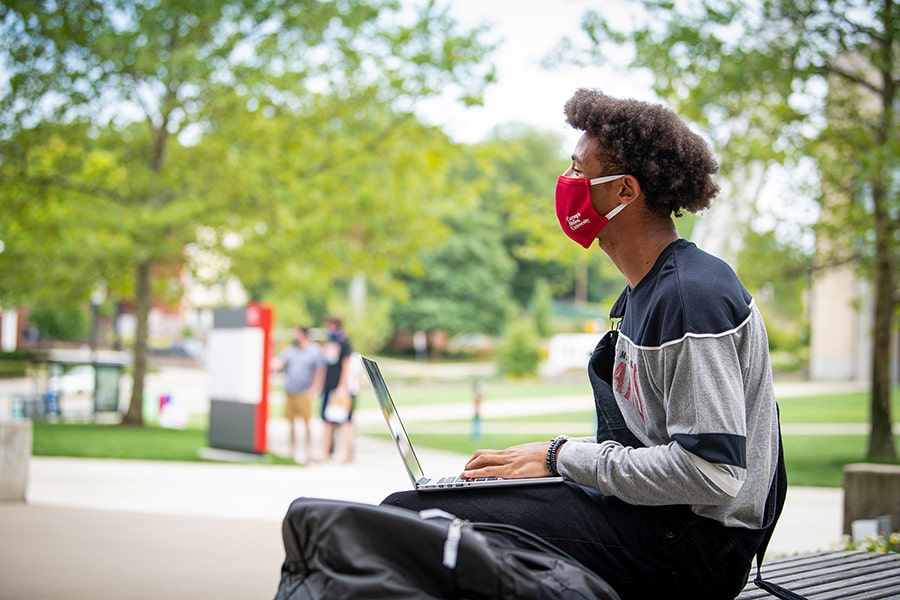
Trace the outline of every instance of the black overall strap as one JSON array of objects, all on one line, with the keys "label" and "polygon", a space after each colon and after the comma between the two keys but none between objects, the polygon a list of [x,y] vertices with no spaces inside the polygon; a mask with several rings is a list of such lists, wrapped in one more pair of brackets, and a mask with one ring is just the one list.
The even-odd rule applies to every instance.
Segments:
[{"label": "black overall strap", "polygon": [[612,389],[614,364],[619,322],[624,314],[628,291],[626,287],[615,302],[610,312],[610,320],[613,321],[612,328],[603,335],[592,353],[587,370],[594,397],[596,418],[595,423],[597,444],[609,440],[616,441],[624,446],[636,448],[645,445],[628,429]]},{"label": "black overall strap", "polygon": [[761,568],[767,547],[783,508],[786,497],[787,481],[779,419],[779,431],[778,440],[779,448],[776,475],[767,500],[766,514],[768,525],[765,533],[756,553],[756,576],[754,583],[757,587],[782,600],[808,600],[803,596],[799,595],[776,584],[762,579]]},{"label": "black overall strap", "polygon": [[619,295],[611,308],[609,316],[610,320],[620,320],[624,315],[627,303],[628,295],[629,291],[627,285]]}]

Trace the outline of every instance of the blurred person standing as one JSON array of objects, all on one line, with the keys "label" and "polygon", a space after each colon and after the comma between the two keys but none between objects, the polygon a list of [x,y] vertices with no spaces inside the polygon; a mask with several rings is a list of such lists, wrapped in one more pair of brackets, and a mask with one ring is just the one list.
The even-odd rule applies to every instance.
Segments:
[{"label": "blurred person standing", "polygon": [[321,346],[309,339],[309,329],[298,325],[293,328],[293,343],[274,358],[272,369],[276,371],[284,370],[286,379],[285,386],[286,397],[285,416],[290,428],[290,450],[292,458],[297,459],[296,426],[295,420],[299,417],[303,424],[305,453],[299,462],[304,463],[312,459],[312,439],[310,423],[313,399],[320,394],[325,382],[326,365]]},{"label": "blurred person standing", "polygon": [[352,351],[347,364],[347,380],[348,390],[350,397],[350,407],[346,421],[339,427],[339,434],[341,439],[342,453],[342,461],[347,462],[352,461],[354,454],[354,445],[355,435],[353,425],[353,415],[356,405],[357,398],[361,390],[361,384],[363,376],[363,372],[360,354],[356,351]]},{"label": "blurred person standing", "polygon": [[335,426],[340,428],[342,447],[341,462],[348,462],[351,458],[352,435],[351,422],[353,396],[351,392],[349,381],[351,375],[350,358],[353,352],[349,339],[343,329],[342,318],[330,315],[323,323],[328,335],[323,347],[326,366],[324,386],[322,393],[322,403],[321,416],[324,423],[320,460],[326,460],[333,454]]}]

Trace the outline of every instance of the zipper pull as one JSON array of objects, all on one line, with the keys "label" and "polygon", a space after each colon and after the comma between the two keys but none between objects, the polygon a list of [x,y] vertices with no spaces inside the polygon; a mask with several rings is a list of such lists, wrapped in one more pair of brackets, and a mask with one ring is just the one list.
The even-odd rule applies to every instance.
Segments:
[{"label": "zipper pull", "polygon": [[456,518],[450,523],[443,549],[443,565],[449,569],[455,569],[457,562],[459,545],[461,537],[461,532],[464,522],[462,519]]}]

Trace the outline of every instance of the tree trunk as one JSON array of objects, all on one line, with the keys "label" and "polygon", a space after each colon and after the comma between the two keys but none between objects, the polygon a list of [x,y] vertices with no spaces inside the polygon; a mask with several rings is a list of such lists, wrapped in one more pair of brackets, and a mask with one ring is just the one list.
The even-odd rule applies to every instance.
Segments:
[{"label": "tree trunk", "polygon": [[867,455],[867,460],[898,461],[893,437],[890,398],[891,394],[891,337],[896,306],[894,298],[896,265],[894,246],[891,241],[895,229],[889,215],[883,213],[884,200],[879,186],[873,190],[875,209],[875,234],[876,256],[874,325],[872,338],[873,342],[872,382],[870,402],[871,416],[871,430]]},{"label": "tree trunk", "polygon": [[152,301],[152,294],[151,263],[148,259],[138,263],[136,270],[136,312],[137,322],[134,346],[133,383],[131,398],[128,410],[123,420],[123,424],[143,426],[143,408],[144,382],[147,371],[147,357],[149,314]]},{"label": "tree trunk", "polygon": [[574,305],[579,306],[586,304],[588,300],[588,269],[587,265],[578,263],[575,267],[574,296]]}]

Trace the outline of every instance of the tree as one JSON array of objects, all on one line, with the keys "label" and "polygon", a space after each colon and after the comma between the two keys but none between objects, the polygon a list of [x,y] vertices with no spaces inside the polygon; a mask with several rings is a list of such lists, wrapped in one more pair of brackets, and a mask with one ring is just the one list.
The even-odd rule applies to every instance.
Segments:
[{"label": "tree", "polygon": [[516,272],[512,283],[514,296],[521,305],[527,305],[533,294],[536,281],[544,278],[555,292],[565,292],[572,284],[575,265],[586,258],[569,248],[556,222],[552,201],[552,195],[557,176],[564,170],[567,160],[561,136],[555,133],[538,131],[528,126],[514,123],[497,127],[483,143],[474,148],[466,171],[476,171],[481,179],[483,206],[485,210],[496,215],[502,225],[503,243],[516,264]]},{"label": "tree", "polygon": [[824,209],[817,233],[828,238],[833,249],[854,249],[826,260],[852,261],[872,278],[874,293],[873,362],[871,376],[871,430],[867,453],[869,459],[896,460],[890,413],[890,335],[896,328],[900,290],[897,274],[900,233],[900,143],[897,108],[900,85],[900,7],[895,0],[767,0],[751,3],[722,0],[698,0],[682,5],[666,0],[641,1],[643,21],[626,30],[615,29],[595,10],[585,14],[581,26],[588,40],[577,50],[570,39],[564,57],[594,62],[609,58],[609,45],[633,45],[631,67],[648,69],[654,74],[656,93],[709,135],[723,159],[723,175],[727,177],[754,161],[774,161],[791,166],[808,159],[815,162],[821,183],[816,194]]},{"label": "tree", "polygon": [[549,286],[545,279],[540,279],[535,282],[534,290],[529,308],[531,317],[534,322],[535,330],[541,338],[548,338],[553,333],[552,322],[552,297]]},{"label": "tree", "polygon": [[[492,215],[501,225],[503,243],[516,266],[512,284],[513,297],[521,305],[526,305],[531,301],[536,281],[543,279],[550,285],[552,295],[564,295],[572,292],[573,286],[578,287],[580,299],[587,300],[596,287],[602,288],[611,280],[602,273],[604,261],[602,256],[586,252],[567,241],[556,222],[552,197],[557,176],[564,170],[568,160],[559,134],[538,131],[526,125],[511,123],[496,128],[485,142],[472,146],[458,166],[454,179],[471,183],[474,191],[481,199],[481,210]],[[606,295],[601,292],[592,296],[598,298]],[[620,277],[612,276],[615,281],[620,281]]]},{"label": "tree", "polygon": [[480,332],[496,335],[502,331],[508,317],[516,312],[509,292],[514,266],[501,242],[496,220],[480,211],[447,218],[452,233],[445,244],[424,254],[422,275],[409,278],[409,300],[394,306],[392,318],[396,330],[415,331],[442,331],[449,335]]},{"label": "tree", "polygon": [[[395,138],[402,123],[410,122],[416,100],[451,89],[463,103],[476,103],[493,70],[481,62],[491,49],[479,42],[480,30],[462,31],[431,1],[412,7],[388,0],[342,2],[229,0],[211,3],[186,3],[177,1],[78,0],[62,3],[5,2],[0,11],[0,35],[4,40],[0,110],[0,189],[4,216],[29,217],[42,228],[27,233],[53,248],[25,241],[20,226],[8,225],[0,234],[22,242],[0,256],[0,269],[10,290],[2,300],[19,302],[59,281],[69,284],[85,298],[95,279],[103,278],[120,298],[135,298],[137,327],[134,349],[134,385],[125,423],[142,424],[141,410],[148,340],[148,315],[154,298],[182,266],[185,246],[194,241],[201,225],[216,231],[220,249],[227,232],[239,236],[255,229],[260,213],[278,218],[302,218],[304,210],[346,196],[357,152],[375,162],[381,140]],[[281,211],[280,201],[292,197],[292,176],[320,186],[296,212]],[[316,223],[334,240],[353,235],[355,221],[334,213]],[[273,150],[259,138],[287,121],[298,134],[294,144]],[[359,123],[372,126],[364,132],[368,146],[347,147]],[[308,266],[329,253],[318,245],[322,238],[310,239]],[[54,264],[59,256],[71,267],[42,274],[34,263]],[[377,254],[369,249],[357,253],[359,269]],[[342,205],[343,214],[362,214],[363,204]],[[384,106],[375,120],[363,107]],[[329,276],[326,265],[318,271],[326,288]],[[343,141],[332,148],[331,135]]]},{"label": "tree", "polygon": [[794,240],[782,240],[772,231],[759,232],[751,229],[743,236],[743,242],[736,261],[738,274],[743,284],[752,294],[767,323],[773,370],[797,370],[804,366],[808,357],[807,349],[809,345],[808,322],[805,316],[810,280],[812,258],[807,250],[798,246]]},{"label": "tree", "polygon": [[[257,156],[274,157],[289,148],[290,162],[261,165],[270,181],[283,181],[276,188],[264,183],[258,193],[270,195],[265,201],[271,210],[258,212],[240,230],[241,245],[229,253],[232,259],[231,269],[255,295],[293,296],[295,302],[329,306],[345,297],[349,282],[365,271],[366,286],[387,297],[403,297],[404,291],[397,275],[417,268],[421,253],[444,242],[448,230],[441,219],[455,211],[465,186],[449,186],[448,168],[461,149],[453,145],[442,131],[423,125],[409,115],[398,114],[377,104],[353,100],[318,110],[333,130],[327,133],[329,155],[345,157],[337,164],[321,169],[322,147],[313,140],[326,134],[309,127],[312,120],[296,117],[261,122]],[[215,235],[209,244],[220,245]]]}]

